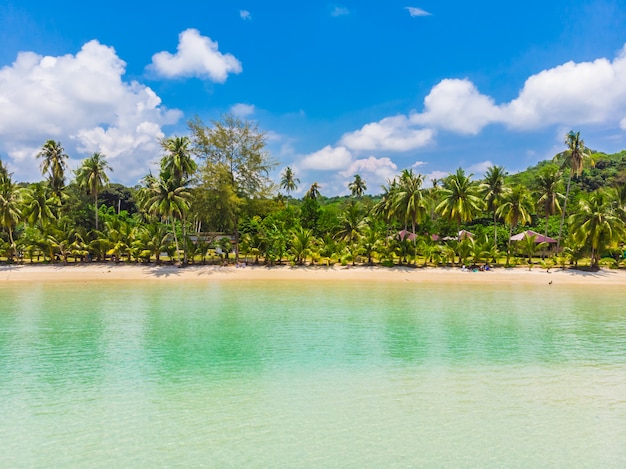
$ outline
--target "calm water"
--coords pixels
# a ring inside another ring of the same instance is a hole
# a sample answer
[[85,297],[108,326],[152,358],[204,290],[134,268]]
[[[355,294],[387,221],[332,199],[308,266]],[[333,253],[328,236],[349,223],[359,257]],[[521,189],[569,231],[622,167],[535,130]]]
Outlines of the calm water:
[[621,289],[599,288],[452,286],[374,283],[232,282],[180,285],[140,283],[3,285],[0,289],[0,467],[57,468],[90,467],[295,467],[385,468],[396,467],[624,467],[626,460],[626,314]]

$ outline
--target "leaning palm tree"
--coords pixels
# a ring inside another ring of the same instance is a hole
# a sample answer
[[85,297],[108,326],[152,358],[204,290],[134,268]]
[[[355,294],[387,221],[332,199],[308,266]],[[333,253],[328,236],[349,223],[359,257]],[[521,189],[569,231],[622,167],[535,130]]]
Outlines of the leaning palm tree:
[[497,247],[497,210],[504,196],[509,190],[505,184],[505,178],[507,174],[504,167],[495,165],[488,168],[486,173],[484,181],[480,186],[480,191],[486,204],[488,210],[493,213],[494,231],[494,243]]
[[367,189],[366,183],[358,173],[354,177],[354,181],[348,184],[348,188],[351,192],[352,197],[362,197],[363,194]]
[[513,187],[504,199],[502,204],[498,210],[498,215],[502,217],[509,226],[509,239],[508,243],[506,265],[509,265],[511,249],[511,239],[513,231],[518,224],[528,224],[531,220],[532,200],[528,191],[524,186],[518,185]]
[[435,209],[441,216],[457,223],[457,232],[460,231],[460,224],[471,220],[484,208],[484,201],[480,198],[479,187],[471,180],[472,174],[466,176],[463,169],[459,168],[455,174],[451,174],[443,180],[443,186],[439,191],[443,199]]
[[574,132],[572,129],[565,137],[565,144],[569,148],[560,154],[555,156],[555,160],[559,159],[562,160],[562,166],[570,169],[567,185],[565,198],[557,241],[557,252],[559,252],[562,233],[570,190],[571,180],[574,175],[581,176],[585,161],[590,160],[592,164],[591,156],[582,138],[580,138],[580,132]]
[[568,221],[571,226],[574,242],[585,243],[590,250],[591,266],[597,268],[602,250],[619,241],[626,232],[625,224],[617,215],[609,198],[604,191],[598,191],[579,201],[578,211],[569,217]]
[[61,200],[62,192],[65,186],[65,172],[67,168],[67,161],[68,157],[60,143],[53,140],[48,140],[43,146],[37,157],[43,160],[40,166],[42,174],[48,177],[48,181],[54,194]]
[[98,205],[98,192],[108,185],[109,180],[106,170],[112,171],[112,169],[108,164],[105,157],[102,153],[97,152],[83,161],[81,166],[76,172],[76,182],[79,187],[85,190],[89,194],[93,194],[94,198],[95,220],[95,229],[99,230]]
[[300,181],[295,175],[291,167],[286,167],[282,175],[280,183],[280,187],[284,189],[288,195],[293,192],[297,190]]

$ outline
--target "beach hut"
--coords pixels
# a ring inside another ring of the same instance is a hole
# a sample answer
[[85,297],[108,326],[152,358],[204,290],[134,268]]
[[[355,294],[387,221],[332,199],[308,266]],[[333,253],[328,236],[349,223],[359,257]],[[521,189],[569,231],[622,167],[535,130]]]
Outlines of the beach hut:
[[404,229],[397,233],[397,238],[402,241],[404,240],[408,240],[412,242],[415,241],[417,235],[416,234],[405,229]]
[[557,240],[538,233],[531,230],[528,230],[521,233],[516,234],[509,239],[513,242],[517,242],[521,241],[526,237],[530,238],[535,236],[535,243],[546,243],[548,247],[547,248],[537,253],[537,255],[543,257],[551,255],[554,251],[556,247]]
[[535,241],[536,243],[540,243],[544,242],[550,244],[556,244],[557,240],[540,234],[531,230],[528,230],[521,233],[515,235],[511,237],[511,241],[520,241],[524,239],[524,237],[529,237],[536,236]]

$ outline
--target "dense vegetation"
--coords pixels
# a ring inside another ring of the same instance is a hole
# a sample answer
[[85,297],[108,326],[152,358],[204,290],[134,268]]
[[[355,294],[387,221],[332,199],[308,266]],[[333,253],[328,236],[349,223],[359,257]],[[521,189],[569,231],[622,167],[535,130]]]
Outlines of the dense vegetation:
[[[158,175],[149,174],[134,188],[109,183],[110,169],[104,155],[95,152],[71,175],[67,167],[68,156],[59,142],[47,140],[38,155],[44,180],[33,184],[16,183],[0,160],[0,254],[9,262],[78,262],[101,261],[204,263],[245,261],[271,265],[281,263],[416,265],[495,264],[513,265],[540,257],[544,266],[584,263],[594,268],[605,262],[616,267],[622,262],[626,232],[626,151],[612,155],[589,151],[577,132],[567,133],[563,152],[523,172],[509,176],[502,166],[490,167],[481,181],[461,169],[441,180],[425,181],[423,176],[408,169],[387,182],[378,196],[365,195],[367,184],[358,174],[348,186],[352,196],[328,198],[321,194],[323,187],[314,182],[301,200],[292,197],[300,182],[290,167],[285,168],[277,185],[267,175],[276,164],[265,151],[265,135],[253,124],[228,115],[208,126],[198,119],[189,122],[190,137],[171,137],[161,142],[163,152]],[[529,229],[557,240],[556,247],[537,242],[534,235],[513,243],[510,236]]]

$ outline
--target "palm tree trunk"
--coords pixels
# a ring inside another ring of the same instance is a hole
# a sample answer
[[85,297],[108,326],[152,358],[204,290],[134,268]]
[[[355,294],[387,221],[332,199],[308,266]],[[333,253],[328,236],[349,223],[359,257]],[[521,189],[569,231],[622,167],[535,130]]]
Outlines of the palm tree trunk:
[[570,171],[570,174],[566,190],[566,194],[563,208],[559,231],[559,236],[558,234],[556,251],[557,255],[560,249],[560,245],[565,216],[566,214],[566,209],[569,196],[571,180],[572,178],[572,174]]
[[235,263],[237,264],[239,261],[239,241],[238,222],[238,218],[235,214],[234,221],[234,228],[235,248]]
[[496,212],[494,209],[494,245],[497,249],[497,221]]
[[17,248],[15,244],[15,242],[13,238],[13,230],[9,227],[8,229],[11,246],[13,250],[14,254],[14,256],[16,259],[18,255],[17,252]]
[[509,265],[511,249],[511,240],[513,228],[513,224],[510,225],[509,238],[508,242],[507,251],[506,266],[508,267]]
[[180,261],[179,245],[176,232],[175,219],[173,219],[172,222],[173,235],[174,235],[176,250],[178,263]]
[[183,254],[184,264],[187,264],[188,260],[187,255],[187,242],[186,225],[186,221],[184,217],[184,215],[181,219],[183,240]]
[[98,195],[97,191],[98,190],[94,191],[95,199],[95,226],[97,232],[98,230],[99,221],[98,212]]

